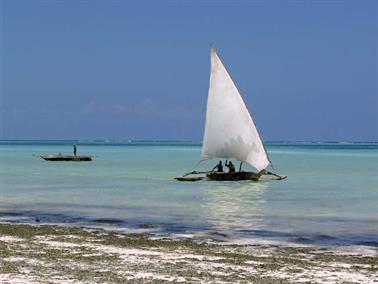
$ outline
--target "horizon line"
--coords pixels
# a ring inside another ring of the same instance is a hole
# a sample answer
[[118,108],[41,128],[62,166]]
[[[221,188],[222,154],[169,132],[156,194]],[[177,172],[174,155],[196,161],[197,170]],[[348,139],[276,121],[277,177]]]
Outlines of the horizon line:
[[[119,141],[131,143],[134,142],[197,142],[201,143],[203,139],[199,140],[189,139],[184,140],[168,139],[170,140],[158,139],[0,139],[0,142],[5,141],[3,142],[18,141],[67,141],[96,142],[104,142],[108,141],[110,142]],[[265,140],[266,143],[273,142],[292,142],[300,143],[308,142],[339,143],[378,143],[378,140]]]

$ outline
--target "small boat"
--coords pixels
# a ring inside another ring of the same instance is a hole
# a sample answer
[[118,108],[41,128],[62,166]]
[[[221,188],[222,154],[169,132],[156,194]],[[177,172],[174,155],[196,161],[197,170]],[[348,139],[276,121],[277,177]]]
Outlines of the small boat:
[[[231,173],[217,172],[207,172],[206,177],[211,180],[225,181],[246,180],[258,181],[263,176],[269,176],[269,179],[274,179],[278,180],[286,178],[270,172],[266,170],[269,165],[273,167],[259,132],[250,113],[247,108],[238,90],[231,77],[218,55],[215,49],[211,46],[211,65],[210,82],[208,94],[205,127],[204,135],[201,154],[201,161],[212,159],[235,159],[240,161],[239,171]],[[256,172],[242,171],[242,163],[247,163],[258,171]],[[181,177],[186,179],[176,179],[185,181],[189,180],[191,172]]]
[[92,157],[90,156],[84,156],[86,155],[79,156],[63,155],[60,154],[56,155],[45,155],[39,156],[43,159],[49,161],[92,161]]

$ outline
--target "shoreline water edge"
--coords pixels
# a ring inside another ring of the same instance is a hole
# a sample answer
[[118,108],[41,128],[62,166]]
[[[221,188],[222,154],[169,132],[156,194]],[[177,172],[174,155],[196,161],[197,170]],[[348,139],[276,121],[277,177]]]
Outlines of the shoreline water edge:
[[376,283],[378,279],[378,265],[377,248],[373,246],[326,246],[275,244],[236,244],[217,242],[196,241],[190,238],[159,238],[148,233],[131,234],[95,229],[46,225],[40,224],[36,225],[16,224],[1,222],[0,227],[0,283],[123,283],[128,281],[134,283],[167,283],[171,282],[208,283],[296,283],[300,282],[313,283]]

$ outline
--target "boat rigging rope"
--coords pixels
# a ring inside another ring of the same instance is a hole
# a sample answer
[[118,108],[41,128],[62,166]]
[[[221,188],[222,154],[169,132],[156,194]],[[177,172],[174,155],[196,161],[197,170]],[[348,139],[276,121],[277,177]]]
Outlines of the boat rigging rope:
[[186,173],[181,177],[185,177],[191,174],[206,174],[212,171],[198,171],[192,170],[194,169],[203,161],[200,161],[193,167],[191,172]]
[[206,174],[212,171],[204,171],[200,172],[196,171],[191,171],[193,172],[189,172],[183,175],[183,177],[187,176],[191,174]]
[[269,175],[272,175],[278,178],[279,180],[284,179],[287,177],[285,176],[281,176],[277,174],[267,171],[265,172]]

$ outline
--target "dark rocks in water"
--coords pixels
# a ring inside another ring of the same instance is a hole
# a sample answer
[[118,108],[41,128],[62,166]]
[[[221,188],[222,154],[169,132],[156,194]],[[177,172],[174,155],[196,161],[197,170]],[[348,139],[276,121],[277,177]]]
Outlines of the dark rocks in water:
[[322,235],[314,235],[314,240],[321,241],[327,241],[336,240],[336,238],[328,235],[324,235],[320,234]]
[[138,228],[147,229],[158,228],[159,226],[160,225],[152,224],[140,224],[139,223]]
[[369,246],[376,247],[378,248],[378,242],[372,241],[366,241],[357,243],[359,245]]
[[93,221],[98,223],[111,224],[116,224],[120,225],[124,223],[124,221],[119,219],[113,218],[97,218],[99,219],[94,219]]
[[36,217],[35,220],[35,222],[40,222],[41,221],[39,217]]
[[219,232],[213,232],[211,233],[215,236],[223,237],[225,238],[229,237],[227,234]]

